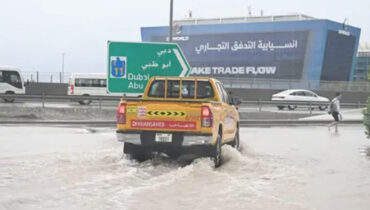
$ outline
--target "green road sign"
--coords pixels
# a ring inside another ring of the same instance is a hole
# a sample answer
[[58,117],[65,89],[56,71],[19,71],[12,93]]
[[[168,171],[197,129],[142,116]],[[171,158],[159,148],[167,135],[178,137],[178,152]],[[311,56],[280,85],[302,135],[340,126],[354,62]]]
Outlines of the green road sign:
[[142,94],[149,79],[154,76],[188,76],[191,70],[189,65],[179,46],[175,43],[144,43],[122,42],[116,42],[108,41],[108,92],[113,93]]

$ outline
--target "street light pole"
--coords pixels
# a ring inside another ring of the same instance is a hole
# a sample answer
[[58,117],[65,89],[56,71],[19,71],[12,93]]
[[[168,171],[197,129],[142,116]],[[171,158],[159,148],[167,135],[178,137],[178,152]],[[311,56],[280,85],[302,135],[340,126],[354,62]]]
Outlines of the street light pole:
[[169,30],[169,42],[172,42],[172,38],[173,32],[172,34],[173,26],[173,0],[170,0],[170,15]]
[[63,52],[62,55],[62,74],[60,79],[61,83],[64,83],[64,58],[66,53]]

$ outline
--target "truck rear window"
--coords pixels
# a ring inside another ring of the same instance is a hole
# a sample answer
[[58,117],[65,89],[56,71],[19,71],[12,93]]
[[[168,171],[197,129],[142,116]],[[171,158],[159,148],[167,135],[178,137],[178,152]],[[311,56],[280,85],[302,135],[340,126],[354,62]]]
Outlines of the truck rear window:
[[179,98],[180,86],[180,84],[179,80],[168,80],[167,83],[167,97],[170,98]]
[[195,86],[195,81],[183,81],[182,84],[182,97],[185,98],[194,98]]
[[198,81],[197,88],[197,98],[201,99],[210,98],[214,97],[214,94],[213,89],[209,81]]
[[163,80],[157,80],[155,81],[151,84],[151,85],[148,95],[150,97],[164,97],[165,87],[165,81]]
[[[178,80],[168,80],[167,83],[167,98],[179,98],[181,93],[183,99],[184,98],[189,99],[194,99],[195,97],[195,81],[193,80],[183,80],[182,83],[182,87],[180,91],[180,81]],[[210,82],[208,81],[197,81],[197,88],[198,86],[197,94],[197,98],[200,99],[213,98],[214,96],[214,92]],[[164,97],[165,89],[165,80],[157,80],[152,83],[148,93],[149,98],[150,97]]]

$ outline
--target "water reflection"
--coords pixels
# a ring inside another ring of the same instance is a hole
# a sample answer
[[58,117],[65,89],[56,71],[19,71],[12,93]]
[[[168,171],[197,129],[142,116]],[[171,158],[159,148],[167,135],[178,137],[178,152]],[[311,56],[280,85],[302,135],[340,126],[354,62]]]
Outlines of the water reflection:
[[366,147],[365,153],[368,158],[370,158],[370,146]]

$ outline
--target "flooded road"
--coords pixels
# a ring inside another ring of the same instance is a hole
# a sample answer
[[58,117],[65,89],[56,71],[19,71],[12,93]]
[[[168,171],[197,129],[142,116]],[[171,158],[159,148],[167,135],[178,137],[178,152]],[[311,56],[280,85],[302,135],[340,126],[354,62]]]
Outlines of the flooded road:
[[342,126],[339,134],[329,133],[326,127],[297,127],[241,128],[241,153],[228,146],[223,147],[224,164],[219,169],[213,169],[212,161],[206,158],[197,160],[183,168],[178,162],[161,157],[142,163],[127,160],[122,155],[122,145],[116,141],[114,129],[108,128],[23,127],[22,127],[0,127],[0,209],[138,209],[293,209],[370,209],[370,160],[366,153],[370,143],[366,138],[363,126]]

